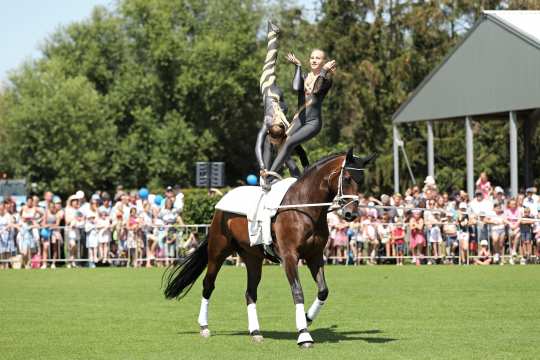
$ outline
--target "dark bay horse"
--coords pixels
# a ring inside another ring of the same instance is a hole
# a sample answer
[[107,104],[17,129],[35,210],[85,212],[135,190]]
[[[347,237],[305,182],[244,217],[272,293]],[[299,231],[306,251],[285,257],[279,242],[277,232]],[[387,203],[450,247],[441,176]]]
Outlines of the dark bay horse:
[[[329,235],[327,221],[328,204],[323,206],[280,209],[275,216],[272,228],[275,250],[282,261],[287,278],[290,284],[293,298],[296,308],[296,326],[299,334],[297,343],[304,347],[312,346],[313,340],[307,329],[309,323],[315,319],[328,296],[328,291],[324,274],[323,252]],[[184,297],[207,266],[203,284],[202,301],[198,320],[203,337],[211,336],[208,326],[208,303],[213,290],[217,275],[225,259],[236,251],[245,263],[248,277],[246,294],[249,332],[255,342],[262,341],[256,310],[257,288],[261,278],[262,266],[265,256],[261,246],[250,246],[246,216],[216,210],[209,231],[207,239],[201,243],[197,250],[179,263],[169,268],[164,275],[165,283],[165,296],[170,299]],[[361,180],[364,167],[374,156],[361,159],[354,156],[351,148],[348,153],[328,156],[314,163],[297,182],[293,184],[284,197],[281,205],[294,205],[320,203],[332,203],[332,208],[337,210],[342,217],[349,221],[355,219],[358,210],[357,187]],[[304,258],[318,287],[317,297],[306,314],[304,308],[304,298],[298,271],[298,262]]]

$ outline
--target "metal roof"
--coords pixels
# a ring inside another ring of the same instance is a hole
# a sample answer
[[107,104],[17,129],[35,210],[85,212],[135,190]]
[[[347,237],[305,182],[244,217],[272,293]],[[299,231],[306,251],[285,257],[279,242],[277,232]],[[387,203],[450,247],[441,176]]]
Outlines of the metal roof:
[[401,123],[430,120],[440,120],[460,118],[467,116],[492,114],[504,112],[540,108],[540,11],[485,11],[479,20],[460,42],[422,82],[393,115],[393,123]]

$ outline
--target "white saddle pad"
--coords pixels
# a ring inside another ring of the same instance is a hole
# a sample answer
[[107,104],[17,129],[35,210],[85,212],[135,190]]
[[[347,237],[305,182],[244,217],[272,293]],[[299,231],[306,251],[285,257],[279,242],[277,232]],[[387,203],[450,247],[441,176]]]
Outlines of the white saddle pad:
[[230,191],[222,197],[215,207],[216,209],[246,216],[248,220],[248,229],[251,246],[262,244],[269,244],[272,242],[271,233],[271,219],[276,214],[277,210],[290,186],[296,182],[296,178],[287,178],[272,185],[271,192],[265,193],[260,186],[244,186],[238,187]]

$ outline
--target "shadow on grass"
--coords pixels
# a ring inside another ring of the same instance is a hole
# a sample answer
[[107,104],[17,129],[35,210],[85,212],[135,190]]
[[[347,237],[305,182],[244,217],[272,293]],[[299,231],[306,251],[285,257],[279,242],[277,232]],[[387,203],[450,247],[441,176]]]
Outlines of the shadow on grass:
[[[317,328],[311,331],[310,332],[316,343],[336,343],[346,341],[364,341],[368,343],[378,343],[382,344],[400,340],[398,339],[385,337],[367,336],[365,335],[377,335],[382,333],[382,331],[377,329],[357,331],[339,331],[337,325],[333,325],[328,328]],[[278,340],[296,340],[297,336],[297,332],[283,331],[262,330],[261,332],[264,338]],[[228,336],[248,336],[247,331],[233,331],[229,332],[221,332],[217,333],[217,336],[223,335]],[[180,332],[177,334],[196,334],[197,332],[190,331],[188,332]]]

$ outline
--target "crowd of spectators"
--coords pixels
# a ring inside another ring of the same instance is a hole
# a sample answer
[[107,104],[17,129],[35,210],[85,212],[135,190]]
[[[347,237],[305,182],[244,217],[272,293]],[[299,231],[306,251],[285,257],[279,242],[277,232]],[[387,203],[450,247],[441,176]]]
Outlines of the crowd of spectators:
[[452,194],[439,191],[433,177],[426,177],[423,187],[415,186],[408,189],[404,194],[382,195],[379,199],[360,195],[360,215],[355,221],[348,223],[338,217],[333,212],[329,214],[330,239],[326,251],[328,261],[336,263],[365,263],[369,264],[392,263],[401,266],[408,260],[417,265],[441,263],[480,264],[526,264],[538,261],[540,254],[540,198],[535,187],[528,188],[516,197],[508,197],[500,186],[492,187],[486,173],[482,173],[476,183],[474,198],[470,199],[466,191],[459,191]]
[[[359,194],[359,217],[351,222],[346,222],[334,212],[328,214],[329,239],[325,254],[328,262],[336,264],[374,264],[388,263],[400,266],[408,262],[415,264],[508,264],[537,262],[540,258],[540,198],[535,187],[530,187],[514,198],[508,197],[500,186],[492,187],[484,172],[476,183],[476,191],[472,200],[464,190],[453,193],[440,192],[433,177],[427,176],[422,187],[414,185],[403,194],[383,195],[377,198]],[[18,205],[9,198],[0,203],[0,269],[12,267],[39,268],[55,267],[60,264],[70,267],[103,265],[135,267],[165,266],[196,248],[205,229],[184,225],[181,214],[184,206],[184,196],[179,188],[167,187],[163,196],[151,194],[145,189],[128,192],[119,187],[113,197],[101,191],[90,194],[88,202],[84,191],[78,191],[64,201],[50,192],[45,192],[41,198],[36,195],[29,196],[25,203]]]
[[69,267],[107,265],[140,267],[139,266],[167,265],[182,253],[188,253],[198,246],[198,232],[184,226],[181,216],[184,204],[184,196],[179,188],[166,187],[164,196],[151,194],[144,187],[138,191],[125,192],[120,185],[112,198],[107,192],[99,191],[91,195],[87,201],[85,192],[79,191],[68,197],[65,203],[51,192],[45,192],[42,198],[36,195],[29,196],[24,203],[17,207],[16,202],[9,198],[0,203],[0,268],[17,267],[55,268],[59,262]]

